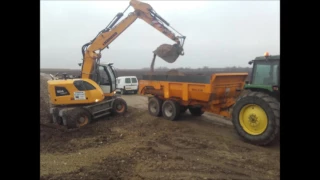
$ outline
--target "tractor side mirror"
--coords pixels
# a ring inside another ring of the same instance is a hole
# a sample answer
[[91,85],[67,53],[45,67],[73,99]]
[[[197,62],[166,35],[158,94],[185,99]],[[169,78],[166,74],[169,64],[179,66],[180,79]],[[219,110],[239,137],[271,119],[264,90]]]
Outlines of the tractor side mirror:
[[253,62],[254,61],[249,61],[248,63],[250,66]]

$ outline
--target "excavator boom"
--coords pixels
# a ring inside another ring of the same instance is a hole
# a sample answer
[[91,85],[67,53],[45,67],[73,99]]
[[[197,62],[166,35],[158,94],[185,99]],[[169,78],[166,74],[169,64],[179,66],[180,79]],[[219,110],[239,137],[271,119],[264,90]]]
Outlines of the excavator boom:
[[[81,77],[83,78],[96,79],[92,75],[96,67],[99,63],[101,55],[101,51],[106,48],[122,33],[138,18],[140,18],[165,35],[176,43],[172,46],[171,55],[174,50],[173,58],[165,55],[160,55],[159,51],[154,51],[155,55],[156,54],[164,60],[170,63],[174,62],[178,57],[180,55],[184,55],[183,48],[184,41],[186,37],[181,35],[182,36],[176,36],[173,32],[169,30],[166,26],[170,26],[168,22],[164,20],[161,16],[159,16],[149,4],[141,2],[137,0],[131,0],[129,5],[123,13],[118,13],[108,26],[98,33],[98,35],[90,42],[85,44],[82,48],[83,60],[82,69],[82,73]],[[134,9],[134,12],[129,13],[129,15],[124,19],[117,24],[116,23],[120,20],[124,13],[131,5]]]

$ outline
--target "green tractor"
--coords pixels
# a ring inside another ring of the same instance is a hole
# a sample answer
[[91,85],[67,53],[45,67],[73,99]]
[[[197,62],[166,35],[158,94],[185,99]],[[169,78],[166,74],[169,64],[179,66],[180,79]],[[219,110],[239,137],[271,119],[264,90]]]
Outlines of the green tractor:
[[269,54],[265,52],[265,56],[257,57],[248,63],[253,65],[250,83],[247,81],[244,87],[245,93],[238,98],[232,109],[232,122],[238,134],[246,141],[252,144],[263,146],[270,144],[280,137],[280,55],[269,56]]

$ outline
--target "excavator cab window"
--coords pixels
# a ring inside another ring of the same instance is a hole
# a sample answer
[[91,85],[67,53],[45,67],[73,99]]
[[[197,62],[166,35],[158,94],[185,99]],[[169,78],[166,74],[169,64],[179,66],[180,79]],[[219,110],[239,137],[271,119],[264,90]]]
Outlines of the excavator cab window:
[[100,66],[99,67],[99,78],[100,76],[99,84],[102,89],[104,93],[109,93],[113,92],[116,88],[116,79],[115,72],[112,68],[112,66],[106,65],[102,65]]
[[99,85],[110,85],[110,79],[107,72],[106,72],[104,67],[103,66],[99,66],[100,83]]
[[112,66],[106,66],[106,68],[108,72],[110,78],[111,92],[115,91],[116,89],[116,75],[114,70]]
[[85,81],[81,80],[75,80],[77,81],[73,81],[75,82],[73,83],[76,88],[80,91],[93,90],[96,88],[91,84]]

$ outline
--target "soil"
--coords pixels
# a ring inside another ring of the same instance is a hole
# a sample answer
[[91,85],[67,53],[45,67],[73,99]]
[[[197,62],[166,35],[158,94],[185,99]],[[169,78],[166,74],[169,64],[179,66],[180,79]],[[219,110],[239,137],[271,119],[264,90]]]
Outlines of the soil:
[[[137,95],[127,95],[123,97],[129,105],[128,112],[123,116],[116,116],[101,118],[82,128],[75,130],[55,129],[45,125],[41,125],[40,156],[40,179],[45,180],[78,180],[82,179],[86,180],[145,179],[162,179],[166,180],[175,179],[265,179],[275,180],[280,179],[280,160],[279,143],[266,147],[255,146],[244,142],[237,135],[232,125],[211,120],[212,116],[194,117],[187,113],[183,114],[178,121],[169,121],[159,117],[150,116],[147,111],[145,100]],[[46,113],[45,106],[41,106],[41,122],[49,122]],[[41,88],[47,85],[43,78]],[[141,104],[139,107],[135,103]]]

